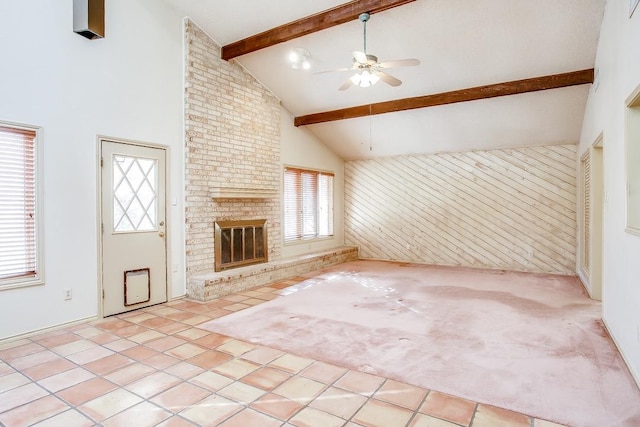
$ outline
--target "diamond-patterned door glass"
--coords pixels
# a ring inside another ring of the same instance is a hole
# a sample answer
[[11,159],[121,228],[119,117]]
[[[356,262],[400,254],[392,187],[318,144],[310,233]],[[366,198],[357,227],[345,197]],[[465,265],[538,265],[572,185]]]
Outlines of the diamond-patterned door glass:
[[113,155],[113,227],[115,232],[150,231],[157,229],[157,160],[119,155]]

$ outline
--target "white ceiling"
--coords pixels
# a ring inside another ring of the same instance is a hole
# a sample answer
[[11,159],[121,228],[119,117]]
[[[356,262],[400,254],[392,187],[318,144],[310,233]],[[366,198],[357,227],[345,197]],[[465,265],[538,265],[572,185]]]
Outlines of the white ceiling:
[[[381,82],[370,88],[353,87],[343,92],[336,90],[351,74],[347,73],[312,74],[315,72],[351,66],[351,51],[363,49],[363,25],[357,20],[239,57],[235,59],[281,99],[283,106],[295,116],[388,100],[425,95],[476,86],[593,68],[600,25],[606,0],[419,0],[373,15],[367,26],[367,52],[378,56],[380,61],[409,58],[418,58],[422,65],[388,70],[405,83],[395,89]],[[392,113],[307,126],[320,140],[345,159],[369,158],[380,156],[569,143],[575,143],[579,140],[586,99],[591,85],[573,87]],[[274,2],[259,0],[164,0],[186,16],[190,17],[222,46],[285,23],[343,4],[346,0],[281,0]],[[288,51],[298,47],[306,48],[311,54],[313,69],[309,72],[289,68],[287,61]]]

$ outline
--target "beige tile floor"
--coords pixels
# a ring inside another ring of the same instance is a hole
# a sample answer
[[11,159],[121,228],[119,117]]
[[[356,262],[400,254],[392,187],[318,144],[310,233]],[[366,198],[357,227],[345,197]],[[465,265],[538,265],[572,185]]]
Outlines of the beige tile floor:
[[203,303],[186,300],[178,300],[93,322],[32,336],[0,345],[0,425],[7,427],[20,426],[209,426],[308,426],[329,427],[333,426],[492,427],[551,427],[559,425],[521,414],[369,374],[356,371],[245,342],[199,329],[195,325],[298,291],[306,286],[298,278]]

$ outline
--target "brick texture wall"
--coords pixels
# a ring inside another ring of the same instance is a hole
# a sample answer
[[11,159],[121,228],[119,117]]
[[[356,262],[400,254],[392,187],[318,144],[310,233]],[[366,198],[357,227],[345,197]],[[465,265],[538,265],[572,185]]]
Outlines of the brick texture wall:
[[[280,113],[279,100],[252,76],[237,64],[220,59],[220,47],[192,22],[187,20],[185,31],[185,171],[186,258],[187,279],[195,274],[214,270],[214,222],[218,220],[267,219],[268,232],[269,260],[278,260],[281,256],[281,209]],[[212,200],[211,189],[220,188],[252,188],[278,190],[275,197],[263,200]]]

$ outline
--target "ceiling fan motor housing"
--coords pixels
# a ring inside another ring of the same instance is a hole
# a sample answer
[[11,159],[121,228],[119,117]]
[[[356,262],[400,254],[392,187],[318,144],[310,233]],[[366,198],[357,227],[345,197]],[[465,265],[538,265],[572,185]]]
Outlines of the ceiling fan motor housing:
[[357,67],[360,68],[368,68],[378,63],[378,57],[374,55],[366,54],[367,61],[365,62],[359,62],[357,58],[353,58],[354,63],[356,63]]

